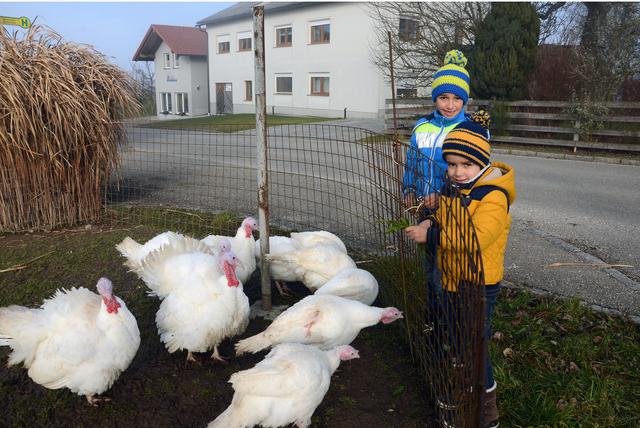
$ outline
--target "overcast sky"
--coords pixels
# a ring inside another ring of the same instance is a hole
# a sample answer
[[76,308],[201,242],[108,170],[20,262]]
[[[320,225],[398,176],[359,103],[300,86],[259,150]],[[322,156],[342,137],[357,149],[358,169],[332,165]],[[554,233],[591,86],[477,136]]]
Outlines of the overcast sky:
[[[0,0],[0,16],[17,17],[25,16],[38,24],[50,27],[62,36],[67,41],[92,45],[110,60],[126,70],[130,70],[131,59],[151,24],[177,25],[193,27],[199,21],[235,3],[235,2],[60,2],[7,2]],[[19,27],[6,25],[5,29],[11,33],[15,31],[24,32]]]

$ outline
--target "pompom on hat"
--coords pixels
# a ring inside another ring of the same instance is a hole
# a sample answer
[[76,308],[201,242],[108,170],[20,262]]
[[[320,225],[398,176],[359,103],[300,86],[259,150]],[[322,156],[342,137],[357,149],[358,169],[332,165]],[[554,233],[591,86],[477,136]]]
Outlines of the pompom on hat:
[[469,90],[470,79],[469,75],[465,67],[467,63],[467,59],[461,51],[457,50],[451,50],[445,55],[444,62],[444,66],[438,69],[434,75],[434,80],[432,84],[432,100],[435,102],[438,96],[444,93],[451,93],[461,98],[466,106],[468,100],[470,89]]
[[443,143],[442,150],[442,156],[445,160],[447,155],[456,155],[461,156],[467,159],[483,168],[490,164],[490,145],[488,127],[490,123],[490,117],[488,113],[482,109],[472,115],[472,120],[465,121],[460,123],[452,130],[447,135]]

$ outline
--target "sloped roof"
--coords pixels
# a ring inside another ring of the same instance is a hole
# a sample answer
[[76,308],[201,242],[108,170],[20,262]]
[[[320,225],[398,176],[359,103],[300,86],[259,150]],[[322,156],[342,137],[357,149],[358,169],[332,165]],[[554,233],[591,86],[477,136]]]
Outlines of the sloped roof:
[[[242,19],[251,18],[253,13],[252,11],[253,7],[263,2],[239,2],[227,8],[197,22],[197,25],[210,25],[224,23]],[[319,5],[325,5],[333,2],[269,2],[264,4],[265,15],[267,13],[282,12],[298,8]]]
[[173,53],[181,55],[202,56],[207,56],[207,36],[205,31],[201,29],[192,27],[176,26],[152,24],[149,28],[141,43],[133,57],[133,61],[153,61],[158,48],[162,42],[166,43]]

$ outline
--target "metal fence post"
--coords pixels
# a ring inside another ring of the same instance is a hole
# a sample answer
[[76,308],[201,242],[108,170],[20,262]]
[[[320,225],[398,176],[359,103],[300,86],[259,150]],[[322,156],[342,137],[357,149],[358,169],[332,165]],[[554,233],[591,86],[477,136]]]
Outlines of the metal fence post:
[[264,4],[253,7],[253,25],[255,46],[254,50],[255,60],[255,77],[256,126],[257,146],[258,180],[259,189],[258,194],[259,225],[261,260],[260,266],[261,276],[262,309],[268,310],[272,308],[270,279],[267,261],[265,256],[269,251],[269,216],[268,193],[268,152],[266,118],[265,58],[264,37]]

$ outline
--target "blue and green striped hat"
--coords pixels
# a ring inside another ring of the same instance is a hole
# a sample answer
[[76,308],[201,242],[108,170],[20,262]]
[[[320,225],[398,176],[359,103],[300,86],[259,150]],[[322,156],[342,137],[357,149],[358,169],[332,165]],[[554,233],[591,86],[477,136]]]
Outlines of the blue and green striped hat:
[[444,93],[451,93],[461,98],[466,106],[469,96],[469,92],[470,78],[468,73],[464,67],[467,63],[467,59],[461,51],[457,50],[452,50],[447,53],[444,59],[444,66],[437,70],[434,76],[434,80],[432,84],[432,100],[435,101],[438,96]]

